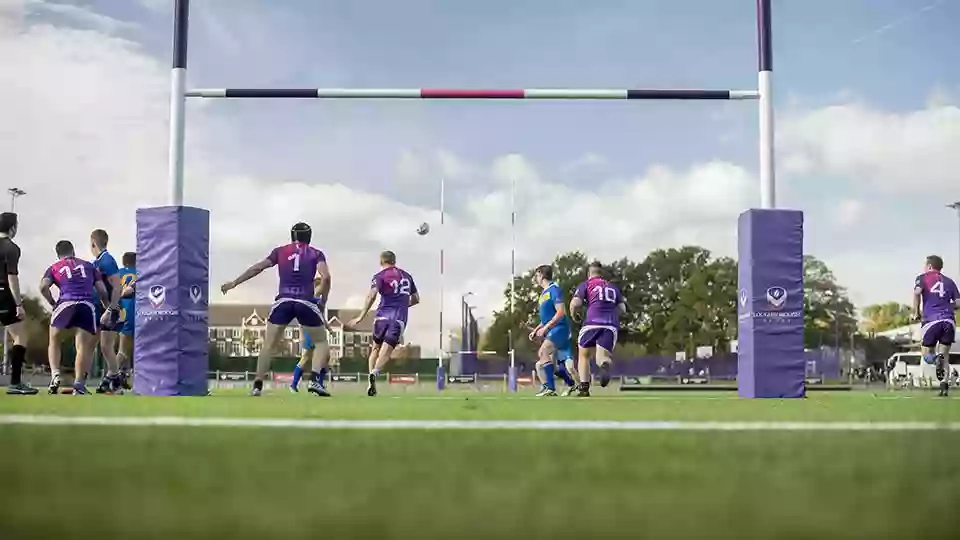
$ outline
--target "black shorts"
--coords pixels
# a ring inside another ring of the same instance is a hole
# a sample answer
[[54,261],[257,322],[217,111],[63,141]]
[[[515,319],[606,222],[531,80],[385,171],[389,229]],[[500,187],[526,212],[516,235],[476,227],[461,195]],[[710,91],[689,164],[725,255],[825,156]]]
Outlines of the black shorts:
[[0,326],[9,326],[21,321],[17,316],[17,306],[12,295],[9,290],[8,286],[4,284],[5,285],[0,285]]

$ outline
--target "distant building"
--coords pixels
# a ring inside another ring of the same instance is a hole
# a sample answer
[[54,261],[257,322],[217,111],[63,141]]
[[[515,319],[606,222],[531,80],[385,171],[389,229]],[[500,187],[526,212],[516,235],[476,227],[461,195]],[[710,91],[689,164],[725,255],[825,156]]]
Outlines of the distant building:
[[[264,337],[266,321],[271,305],[229,304],[211,304],[209,314],[209,340],[225,357],[257,356],[261,349]],[[340,358],[366,358],[370,352],[373,313],[365,318],[356,330],[346,329],[345,324],[359,314],[359,310],[337,309],[327,309],[326,314],[331,330],[328,335],[331,353],[331,363],[337,364]],[[287,328],[276,353],[279,356],[299,356],[301,352],[301,330],[298,325],[294,324]]]

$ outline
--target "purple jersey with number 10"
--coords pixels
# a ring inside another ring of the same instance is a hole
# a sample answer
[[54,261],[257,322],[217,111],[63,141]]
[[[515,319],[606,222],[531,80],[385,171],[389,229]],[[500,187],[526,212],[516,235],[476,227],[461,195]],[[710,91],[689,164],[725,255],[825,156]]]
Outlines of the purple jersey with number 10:
[[299,242],[294,242],[287,245],[275,248],[269,255],[267,259],[278,268],[279,282],[277,300],[287,298],[314,301],[314,282],[318,264],[326,262],[323,252],[305,243]]
[[957,300],[960,296],[957,285],[953,280],[937,271],[930,271],[918,276],[915,282],[915,286],[920,292],[922,303],[922,321],[929,322],[943,320],[955,321],[955,315],[954,310]]
[[376,313],[376,319],[387,319],[399,321],[405,325],[408,319],[409,305],[411,296],[418,293],[416,285],[410,273],[399,268],[391,266],[383,269],[374,276],[371,283],[371,288],[376,288],[380,296],[380,301]]
[[619,321],[620,317],[619,306],[624,300],[621,292],[617,286],[599,277],[593,277],[577,286],[574,296],[583,300],[587,306],[587,312],[583,326],[606,326],[619,327]]
[[44,280],[49,280],[56,285],[59,290],[58,303],[66,301],[83,301],[100,303],[95,294],[94,282],[102,279],[100,272],[91,263],[81,259],[70,257],[59,260],[48,268],[44,275]]

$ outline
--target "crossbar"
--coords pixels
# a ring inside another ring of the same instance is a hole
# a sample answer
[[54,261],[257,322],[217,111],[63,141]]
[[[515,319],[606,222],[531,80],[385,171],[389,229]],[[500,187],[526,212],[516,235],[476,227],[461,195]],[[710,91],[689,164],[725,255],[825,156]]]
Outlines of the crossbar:
[[755,90],[675,89],[587,89],[565,88],[503,89],[451,89],[429,88],[228,88],[213,89],[193,89],[186,92],[186,97],[213,98],[264,98],[349,99],[429,99],[494,100],[742,100],[759,99],[760,93]]

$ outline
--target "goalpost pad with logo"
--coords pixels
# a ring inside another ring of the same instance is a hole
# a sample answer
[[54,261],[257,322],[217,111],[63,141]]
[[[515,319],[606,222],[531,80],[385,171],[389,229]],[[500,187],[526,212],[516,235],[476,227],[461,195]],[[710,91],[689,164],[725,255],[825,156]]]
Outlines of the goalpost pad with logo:
[[740,397],[753,398],[804,398],[805,392],[803,257],[803,215],[801,211],[753,209],[740,214],[738,225],[739,262],[738,271],[738,388]]
[[167,206],[137,209],[137,283],[134,352],[134,392],[142,395],[161,396],[183,395],[194,396],[207,394],[208,348],[209,235],[210,228],[209,211],[200,208]]

